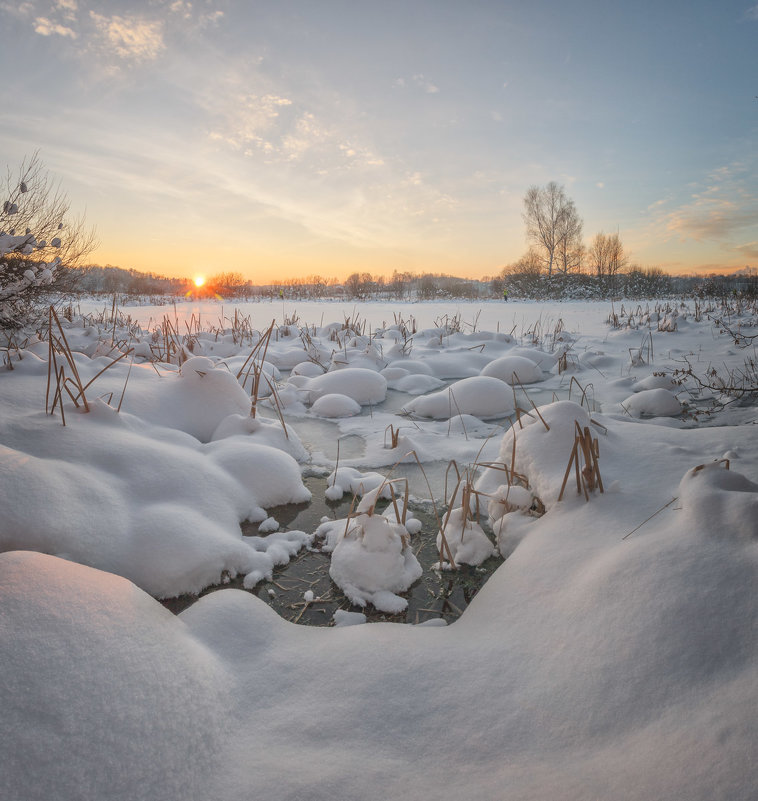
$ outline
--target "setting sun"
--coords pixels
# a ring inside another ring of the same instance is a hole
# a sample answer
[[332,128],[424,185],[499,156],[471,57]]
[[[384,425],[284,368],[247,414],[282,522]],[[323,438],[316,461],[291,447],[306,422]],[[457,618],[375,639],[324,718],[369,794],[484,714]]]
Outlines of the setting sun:
[[205,284],[206,280],[205,276],[199,275],[197,275],[194,279],[194,283],[196,287],[200,288],[201,287]]

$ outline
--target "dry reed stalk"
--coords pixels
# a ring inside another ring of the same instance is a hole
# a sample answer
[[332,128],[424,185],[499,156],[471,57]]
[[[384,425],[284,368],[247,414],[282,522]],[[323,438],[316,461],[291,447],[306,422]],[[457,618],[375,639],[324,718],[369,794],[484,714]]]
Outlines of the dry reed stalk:
[[392,424],[390,424],[385,428],[384,435],[384,448],[387,449],[387,432],[390,431],[390,449],[396,449],[398,445],[400,430],[399,426],[396,430]]
[[441,536],[440,561],[442,563],[442,551],[444,550],[447,554],[449,563],[454,570],[458,569],[447,541],[436,505],[430,483],[422,464],[415,450],[412,450],[403,455],[391,468],[387,475],[390,475],[399,464],[408,456],[413,456],[424,478],[432,504],[433,511]]
[[646,523],[669,506],[676,501],[678,496],[674,496],[670,501],[665,504],[644,520],[637,526],[632,530],[622,537],[622,541],[626,539],[634,533]]
[[448,504],[448,478],[451,467],[455,470],[457,478],[456,488],[460,484],[461,478],[461,473],[458,467],[456,460],[452,458],[449,462],[445,472],[444,495],[443,495],[445,503]]
[[[582,428],[575,420],[575,438],[559,494],[558,501],[562,500],[572,465],[575,469],[577,488],[577,493],[583,493],[587,501],[589,501],[589,492],[593,492],[596,486],[603,493],[604,489],[598,463],[599,453],[599,444],[597,439],[592,437],[589,427]],[[580,465],[583,457],[584,466]]]
[[332,486],[335,486],[340,456],[340,440],[338,437],[337,442],[337,449],[335,466],[334,471],[334,478]]
[[109,369],[118,362],[133,352],[134,348],[129,348],[127,351],[123,352],[102,369],[82,388],[82,392],[89,388],[89,386],[95,382],[99,377]]
[[134,357],[132,357],[127,373],[124,385],[119,402],[117,408],[117,412],[120,412],[123,401],[131,372],[134,362]]
[[693,468],[693,473],[698,472],[710,466],[724,464],[726,470],[730,470],[730,460],[727,458],[721,458],[723,459],[716,460],[710,463],[701,464]]
[[[72,353],[59,319],[52,304],[49,308],[48,323],[48,369],[46,395],[46,414],[50,408],[49,397],[51,382],[51,370],[56,376],[56,389],[50,414],[54,413],[56,405],[60,403],[62,418],[63,414],[62,390],[65,389],[76,406],[79,406],[77,398],[81,398],[86,411],[89,412],[89,407]],[[65,377],[65,369],[63,365],[58,368],[56,353],[59,351],[63,355],[71,370],[73,378]],[[78,391],[75,397],[68,385],[73,385]],[[54,321],[60,336],[56,336],[53,330]]]
[[534,402],[528,394],[525,388],[522,383],[518,377],[517,373],[514,370],[513,375],[525,396],[532,406],[534,410],[545,427],[547,431],[550,431],[550,427],[544,419]]

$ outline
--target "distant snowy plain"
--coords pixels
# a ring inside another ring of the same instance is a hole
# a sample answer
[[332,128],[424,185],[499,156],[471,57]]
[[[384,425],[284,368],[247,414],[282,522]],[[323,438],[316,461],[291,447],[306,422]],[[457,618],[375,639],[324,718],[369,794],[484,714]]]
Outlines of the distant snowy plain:
[[[758,635],[758,413],[754,397],[722,406],[727,398],[675,373],[740,370],[756,350],[738,346],[714,318],[747,335],[758,330],[755,306],[696,308],[694,302],[592,303],[343,303],[286,301],[232,305],[211,303],[121,307],[143,331],[96,302],[62,325],[90,408],[87,414],[64,392],[64,416],[45,414],[49,345],[32,337],[6,355],[13,369],[0,370],[0,797],[31,799],[427,799],[753,799],[758,781]],[[454,625],[352,624],[361,618],[342,614],[329,629],[292,625],[249,592],[221,588],[174,617],[155,599],[198,590],[236,573],[251,588],[314,541],[314,531],[284,531],[269,514],[281,503],[308,501],[302,471],[334,472],[338,438],[343,446],[328,492],[364,495],[354,527],[327,531],[335,579],[355,602],[394,610],[418,572],[411,557],[415,526],[371,515],[372,495],[391,471],[410,476],[412,495],[426,495],[413,452],[431,475],[434,495],[440,497],[444,464],[493,463],[474,472],[484,505],[481,529],[461,526],[459,558],[497,547],[506,560]],[[593,478],[586,500],[571,469],[562,500],[558,500],[578,427],[595,440],[603,493]],[[258,415],[252,419],[247,356],[271,321],[277,322],[260,371]],[[166,336],[155,330],[166,314],[186,349],[161,362]],[[502,465],[512,467],[529,486],[504,487]],[[241,537],[243,520],[261,522],[261,537]],[[100,373],[129,346],[134,353]]]

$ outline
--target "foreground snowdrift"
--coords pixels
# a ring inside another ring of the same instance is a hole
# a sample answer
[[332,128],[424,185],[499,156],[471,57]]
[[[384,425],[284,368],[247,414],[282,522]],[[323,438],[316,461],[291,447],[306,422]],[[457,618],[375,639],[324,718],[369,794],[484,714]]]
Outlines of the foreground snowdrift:
[[10,552],[0,556],[0,697],[3,711],[0,720],[0,797],[7,799],[153,799],[162,801],[206,799],[215,791],[217,763],[223,754],[232,686],[222,661],[189,635],[187,628],[148,596],[121,578],[50,556],[25,552]]
[[[559,799],[750,798],[758,773],[754,757],[758,646],[756,640],[758,560],[755,520],[758,486],[718,463],[690,473],[665,487],[681,494],[681,510],[666,510],[627,540],[621,538],[648,512],[644,478],[611,456],[608,465],[622,484],[615,497],[572,498],[533,523],[528,536],[486,585],[457,624],[443,629],[380,625],[308,630],[285,622],[254,596],[232,589],[206,596],[174,621],[139,591],[125,606],[124,582],[50,557],[2,555],[3,608],[18,610],[4,620],[2,654],[15,654],[4,662],[3,688],[4,722],[14,732],[25,723],[49,761],[88,771],[93,754],[105,766],[124,756],[135,772],[121,775],[127,797],[198,798],[190,780],[201,767],[216,797],[337,798],[477,798]],[[171,693],[158,703],[162,733],[177,731],[196,715],[211,745],[199,761],[188,756],[199,727],[163,739],[156,755],[150,750],[154,712],[143,716],[143,704],[153,703],[153,661],[170,659]],[[128,704],[130,721],[109,739],[101,736],[105,725],[86,704],[81,675],[119,690],[115,702]],[[28,798],[44,798],[49,774],[29,778],[37,752],[14,747],[0,767],[8,787],[28,786]],[[172,765],[186,765],[187,774],[161,776],[156,786],[174,788],[166,795],[141,789],[158,756]],[[107,679],[102,664],[111,652],[119,656],[128,636],[154,642],[149,655],[107,660]],[[621,424],[613,434],[630,447],[631,457],[653,443],[652,436],[632,436],[633,424]],[[219,741],[217,715],[235,717],[234,739],[215,760],[210,757]],[[82,705],[90,727],[73,722],[77,747],[57,733]],[[734,509],[727,529],[702,512],[703,507]],[[656,479],[680,467],[681,455],[656,468]],[[666,432],[668,450],[681,443],[681,432]],[[129,688],[137,677],[147,682],[135,700]],[[47,619],[68,621],[62,630],[49,631]],[[192,698],[175,705],[189,685]],[[15,648],[28,640],[47,646]],[[259,755],[251,772],[249,754]]]

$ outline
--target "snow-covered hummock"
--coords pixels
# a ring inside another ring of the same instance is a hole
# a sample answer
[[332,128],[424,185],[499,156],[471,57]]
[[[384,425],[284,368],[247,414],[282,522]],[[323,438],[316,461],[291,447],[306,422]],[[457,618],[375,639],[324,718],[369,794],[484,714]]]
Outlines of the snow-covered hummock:
[[371,515],[364,513],[351,519],[350,524],[332,552],[330,571],[331,578],[338,585],[353,604],[362,607],[370,603],[378,610],[393,614],[401,612],[407,608],[407,600],[396,594],[405,591],[422,575],[422,569],[410,546],[410,536],[404,526],[381,515]]
[[235,437],[202,446],[191,436],[144,426],[96,401],[87,415],[73,415],[65,429],[49,417],[42,428],[17,432],[17,448],[0,446],[0,545],[3,549],[24,548],[57,554],[125,576],[158,598],[196,592],[219,581],[222,573],[270,575],[275,561],[242,539],[239,524],[244,519],[262,520],[268,517],[263,507],[310,500],[310,492],[303,486],[297,462],[283,451]]
[[621,404],[624,410],[634,417],[672,417],[680,414],[682,410],[681,404],[674,394],[668,389],[661,387],[652,389],[644,389],[625,399]]
[[456,415],[466,414],[485,419],[492,419],[506,416],[514,411],[513,390],[500,379],[487,376],[475,376],[457,381],[445,389],[426,395],[414,398],[404,406],[404,411],[420,417],[439,419],[448,419]]
[[637,381],[631,387],[634,392],[638,392],[646,390],[661,388],[667,389],[673,391],[680,388],[679,384],[675,378],[670,374],[666,373],[655,373]]
[[[465,564],[473,566],[481,565],[486,559],[494,555],[496,551],[491,541],[477,522],[469,518],[464,524],[464,507],[457,507],[450,512],[445,531],[445,537],[453,559],[458,564]],[[448,557],[448,551],[444,548],[441,552],[443,559],[442,567],[450,567],[449,562],[444,562]],[[438,550],[442,547],[442,532],[438,532],[436,542]]]
[[339,500],[348,492],[358,496],[364,496],[373,492],[375,500],[376,491],[380,490],[380,497],[387,499],[391,498],[391,488],[385,476],[379,473],[370,471],[364,472],[352,467],[339,467],[328,476],[327,481],[328,486],[325,492],[326,499],[334,501]]
[[514,484],[502,484],[489,494],[487,508],[489,520],[491,525],[508,513],[516,511],[527,513],[535,502],[535,495],[530,489]]
[[361,405],[377,404],[386,398],[387,380],[375,370],[355,367],[346,368],[326,373],[322,375],[308,378],[301,386],[308,394],[312,403],[323,396],[330,394],[336,394],[345,395]]
[[481,370],[480,375],[495,377],[511,385],[519,383],[524,384],[529,384],[542,381],[544,377],[542,369],[533,361],[527,357],[515,355],[507,355],[492,361]]
[[[577,421],[582,430],[590,425],[594,437],[600,430],[591,425],[590,417],[585,408],[572,401],[559,401],[538,407],[540,414],[549,427],[549,431],[535,411],[521,417],[522,429],[517,425],[512,426],[503,437],[497,461],[527,478],[531,491],[547,506],[557,500],[575,441]],[[478,491],[488,494],[496,494],[502,483],[503,471],[495,468],[487,468],[475,485]],[[605,442],[600,442],[600,462],[601,466]],[[512,463],[514,437],[516,441],[515,464]]]
[[178,373],[165,373],[158,382],[150,375],[148,380],[132,383],[144,371],[154,372],[150,366],[135,367],[124,395],[122,409],[158,425],[185,431],[203,442],[210,441],[219,424],[231,414],[246,415],[250,410],[250,398],[232,373],[226,367],[216,367],[210,358],[196,355],[183,363]]
[[347,395],[335,393],[331,393],[317,398],[313,403],[311,407],[311,412],[318,416],[329,418],[338,418],[354,416],[360,414],[361,408],[360,404]]

